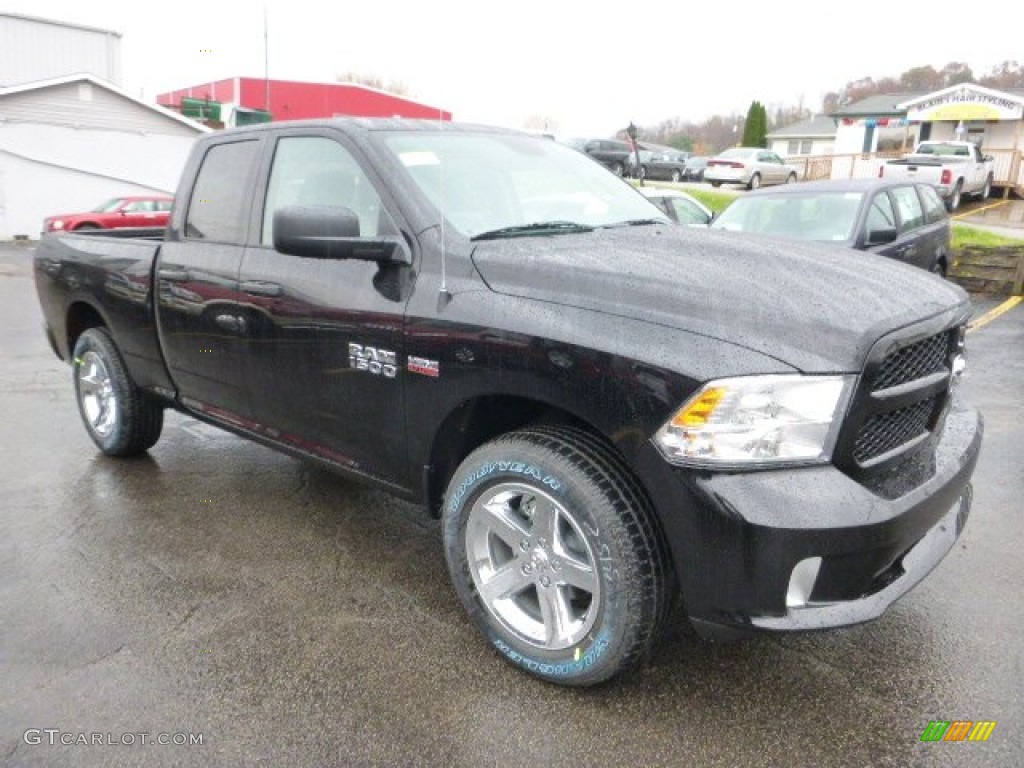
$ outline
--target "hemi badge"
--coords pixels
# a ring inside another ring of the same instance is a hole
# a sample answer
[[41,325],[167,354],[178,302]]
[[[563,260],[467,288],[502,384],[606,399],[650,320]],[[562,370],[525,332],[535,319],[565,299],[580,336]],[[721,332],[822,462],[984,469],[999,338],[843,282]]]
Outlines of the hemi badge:
[[414,356],[409,356],[407,364],[408,371],[434,378],[439,377],[439,362],[437,361]]

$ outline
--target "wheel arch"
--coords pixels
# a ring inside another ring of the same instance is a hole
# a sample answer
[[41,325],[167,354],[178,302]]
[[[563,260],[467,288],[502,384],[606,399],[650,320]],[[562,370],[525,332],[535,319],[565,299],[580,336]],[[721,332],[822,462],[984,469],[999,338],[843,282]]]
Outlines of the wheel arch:
[[477,396],[463,401],[445,416],[434,435],[424,472],[424,494],[431,516],[439,517],[443,498],[448,482],[462,461],[476,448],[501,434],[530,425],[538,424],[572,426],[592,434],[606,444],[621,457],[621,453],[601,430],[585,419],[563,408],[540,400],[518,395],[501,394]]
[[105,327],[109,329],[109,324],[96,307],[89,302],[78,300],[69,304],[65,317],[65,339],[69,356],[73,353],[78,338],[87,330],[94,327]]

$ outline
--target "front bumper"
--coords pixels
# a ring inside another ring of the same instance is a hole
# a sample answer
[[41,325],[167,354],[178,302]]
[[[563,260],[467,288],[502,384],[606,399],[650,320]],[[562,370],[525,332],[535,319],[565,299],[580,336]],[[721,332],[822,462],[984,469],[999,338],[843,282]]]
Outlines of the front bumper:
[[790,631],[827,628],[860,623],[878,617],[893,602],[922,580],[951,549],[969,515],[971,500],[970,479],[978,458],[983,430],[981,416],[973,409],[955,402],[926,459],[920,459],[912,470],[928,478],[906,492],[904,476],[892,480],[901,495],[886,494],[884,488],[869,489],[831,466],[739,473],[700,472],[668,467],[660,455],[641,457],[641,471],[650,487],[673,556],[686,610],[699,633],[719,637],[752,630]]

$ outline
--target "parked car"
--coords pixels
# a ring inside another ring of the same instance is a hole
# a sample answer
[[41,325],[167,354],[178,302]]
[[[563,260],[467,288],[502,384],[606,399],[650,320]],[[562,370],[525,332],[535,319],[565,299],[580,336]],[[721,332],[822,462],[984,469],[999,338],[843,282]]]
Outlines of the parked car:
[[708,226],[714,218],[714,213],[702,203],[692,196],[680,190],[661,187],[640,187],[639,191],[662,210],[675,222],[682,225],[704,227]]
[[920,143],[913,152],[899,159],[886,161],[879,169],[879,178],[905,179],[935,185],[951,213],[958,209],[963,195],[971,195],[983,200],[990,195],[994,174],[994,158],[990,155],[984,155],[975,143],[967,141],[926,141]]
[[690,181],[703,181],[706,168],[710,158],[703,156],[692,156],[687,158],[684,170],[684,179]]
[[43,232],[100,229],[166,227],[174,199],[168,196],[128,196],[111,199],[89,212],[61,214],[44,218]]
[[798,172],[796,168],[786,165],[778,154],[767,149],[744,147],[736,147],[721,153],[708,161],[704,174],[704,180],[717,187],[723,183],[742,184],[752,190],[764,185],[795,183],[798,179]]
[[616,139],[570,139],[567,143],[571,147],[591,157],[617,176],[626,176],[626,170],[632,165],[633,148],[628,141],[620,141]]
[[631,175],[636,178],[677,182],[683,179],[685,171],[687,156],[685,152],[660,152],[649,150],[641,150],[639,154],[640,164],[639,172],[632,167],[636,163],[631,163]]
[[815,181],[771,190],[763,190],[738,197],[714,222],[712,228],[732,231],[753,232],[790,238],[827,242],[888,256],[945,276],[950,262],[950,219],[943,202],[933,186],[905,180],[852,179]]

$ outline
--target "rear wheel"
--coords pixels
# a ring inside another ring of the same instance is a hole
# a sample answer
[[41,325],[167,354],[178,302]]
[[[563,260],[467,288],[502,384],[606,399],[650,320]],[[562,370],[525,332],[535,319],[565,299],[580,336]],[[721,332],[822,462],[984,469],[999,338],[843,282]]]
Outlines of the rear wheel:
[[958,180],[950,196],[947,206],[949,212],[954,212],[959,208],[962,195],[962,181]]
[[791,173],[787,178],[786,183],[788,184],[792,184],[797,182],[797,177],[795,173]]
[[713,181],[710,182],[710,183],[712,187],[717,188],[721,186],[721,182]]
[[678,169],[674,169],[671,174],[671,181],[677,183],[682,180],[682,174]]
[[477,449],[465,459],[449,483],[445,500],[443,528],[447,563],[457,594],[479,629],[507,662],[540,678],[565,685],[584,686],[602,682],[634,665],[648,653],[671,603],[673,584],[665,546],[651,507],[639,485],[609,446],[587,432],[563,427],[534,427],[507,434]]
[[761,185],[761,179],[760,174],[754,173],[751,177],[747,185],[749,190],[753,190],[758,189]]
[[120,354],[106,329],[97,327],[86,330],[75,344],[72,366],[76,398],[81,417],[93,442],[107,455],[119,457],[136,455],[146,451],[159,440],[163,424],[163,408],[137,388],[131,378]]

